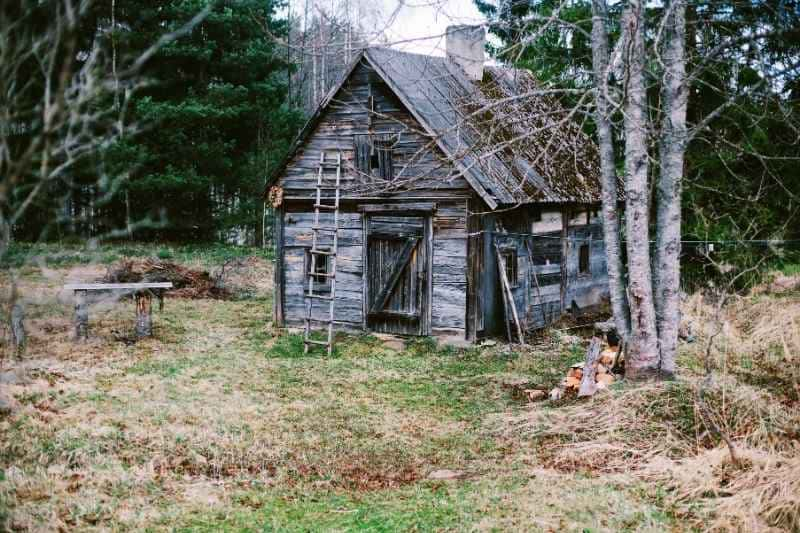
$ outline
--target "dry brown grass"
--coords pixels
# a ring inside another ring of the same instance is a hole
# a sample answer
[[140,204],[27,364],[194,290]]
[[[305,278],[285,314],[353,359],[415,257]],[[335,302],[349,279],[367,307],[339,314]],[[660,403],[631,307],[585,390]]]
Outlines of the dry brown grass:
[[[270,276],[244,264],[229,278],[248,298],[233,301],[167,300],[165,311],[155,315],[155,337],[132,345],[119,342],[117,333],[131,327],[133,311],[128,301],[91,310],[92,342],[77,345],[69,339],[71,306],[55,296],[68,271],[30,272],[22,281],[30,300],[31,345],[25,361],[8,363],[28,378],[9,387],[20,406],[13,416],[0,419],[0,453],[5,479],[0,481],[0,521],[22,530],[165,530],[198,524],[198,529],[261,529],[267,524],[304,530],[415,529],[658,531],[688,527],[737,530],[797,527],[798,416],[787,386],[766,386],[767,369],[777,369],[796,338],[782,316],[776,328],[769,314],[793,316],[796,296],[760,296],[731,304],[728,330],[714,350],[717,378],[707,398],[716,423],[735,440],[743,465],[733,469],[716,436],[704,427],[695,407],[698,359],[705,332],[696,330],[697,343],[682,345],[685,370],[681,381],[628,388],[622,383],[586,402],[524,405],[503,384],[522,377],[543,388],[555,383],[583,348],[577,338],[571,350],[561,339],[529,353],[505,348],[443,352],[423,342],[402,353],[383,348],[378,340],[343,339],[338,357],[304,357],[295,337],[272,338],[266,323]],[[436,468],[464,471],[464,478],[450,483],[425,479]],[[706,302],[695,302],[699,320],[707,313]],[[775,365],[746,364],[770,358]]]
[[[630,473],[647,482],[655,481],[666,490],[663,500],[683,523],[701,530],[732,531],[800,530],[800,414],[798,407],[797,374],[800,364],[800,294],[784,293],[779,297],[761,294],[736,297],[724,308],[722,330],[712,347],[714,378],[705,398],[714,425],[707,427],[697,405],[707,338],[716,329],[714,304],[695,294],[685,302],[684,315],[691,324],[696,341],[681,347],[684,370],[678,382],[652,383],[630,388],[622,384],[585,402],[570,402],[556,409],[535,409],[518,416],[501,415],[498,432],[506,436],[523,435],[534,439],[545,451],[541,455],[544,465],[562,472],[581,472],[591,476]],[[734,461],[713,427],[717,427],[734,442],[738,463]]]

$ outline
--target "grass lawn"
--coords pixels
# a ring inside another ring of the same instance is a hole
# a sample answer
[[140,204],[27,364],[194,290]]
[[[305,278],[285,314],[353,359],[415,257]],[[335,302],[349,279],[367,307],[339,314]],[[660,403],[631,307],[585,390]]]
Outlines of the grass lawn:
[[[38,530],[320,531],[475,530],[575,531],[660,531],[680,528],[663,503],[658,488],[626,473],[551,468],[551,447],[532,430],[518,431],[513,421],[532,419],[559,407],[522,402],[506,384],[520,378],[548,389],[559,380],[568,364],[579,358],[584,345],[556,336],[535,348],[513,351],[504,346],[464,349],[445,348],[425,339],[409,343],[404,351],[394,351],[374,337],[340,337],[334,357],[302,354],[302,339],[295,335],[276,336],[269,323],[271,303],[269,286],[245,299],[223,301],[167,299],[164,311],[155,314],[155,337],[132,344],[123,341],[133,324],[133,305],[126,301],[91,310],[91,341],[82,345],[71,341],[71,303],[57,290],[65,278],[100,273],[103,268],[75,260],[71,266],[54,265],[22,271],[21,288],[27,296],[31,342],[23,362],[5,361],[4,371],[25,369],[31,380],[7,386],[20,405],[13,414],[0,419],[0,528]],[[453,470],[459,479],[431,479],[431,472]],[[211,266],[223,259],[208,253],[195,263]]]

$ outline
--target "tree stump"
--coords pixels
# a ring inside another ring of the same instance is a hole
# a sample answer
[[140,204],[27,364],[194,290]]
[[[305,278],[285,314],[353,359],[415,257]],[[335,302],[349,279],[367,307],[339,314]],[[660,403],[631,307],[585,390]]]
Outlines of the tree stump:
[[88,339],[88,327],[89,317],[87,301],[86,297],[87,293],[85,290],[77,290],[74,292],[75,296],[75,334],[76,340],[83,340]]
[[147,337],[152,335],[152,325],[151,310],[152,296],[150,291],[142,291],[135,294],[136,312],[136,318],[135,333],[137,338]]

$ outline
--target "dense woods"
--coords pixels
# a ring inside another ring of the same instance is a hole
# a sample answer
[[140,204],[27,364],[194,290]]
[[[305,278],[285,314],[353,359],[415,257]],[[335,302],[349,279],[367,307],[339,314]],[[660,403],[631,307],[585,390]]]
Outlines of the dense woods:
[[[356,1],[333,7],[306,0],[299,12],[283,0],[167,0],[156,3],[131,0],[85,2],[62,13],[71,3],[19,1],[2,6],[8,42],[20,48],[50,47],[65,79],[71,80],[83,71],[91,71],[92,89],[85,104],[104,117],[103,126],[91,128],[98,142],[71,162],[69,171],[41,185],[42,177],[33,160],[3,207],[10,212],[25,207],[8,227],[15,240],[60,240],[72,238],[151,239],[182,241],[220,241],[243,244],[259,244],[271,219],[265,215],[261,194],[265,178],[308,116],[365,42],[361,25],[375,9]],[[49,88],[37,55],[19,57],[7,74],[29,80],[22,99],[5,102],[10,120],[4,131],[11,147],[10,158],[16,158],[42,136],[39,105]],[[39,39],[49,31],[54,35],[49,42]],[[61,14],[48,20],[48,13]]]
[[[609,268],[609,285],[616,328],[631,345],[626,374],[631,377],[674,374],[680,319],[681,262],[682,244],[690,236],[739,244],[707,262],[719,273],[738,271],[737,278],[745,274],[749,263],[762,263],[766,257],[754,258],[749,247],[755,238],[785,242],[797,237],[799,175],[794,168],[798,157],[798,23],[800,15],[796,2],[714,2],[673,0],[661,3],[589,1],[477,2],[478,7],[489,17],[501,44],[496,51],[499,58],[533,70],[543,83],[564,94],[564,102],[584,117],[587,130],[596,134],[602,160],[604,231]],[[619,216],[616,190],[624,191],[624,216]]]
[[[796,126],[800,105],[800,6],[795,1],[697,1],[686,2],[686,45],[687,71],[691,73],[687,118],[690,124],[697,124],[713,113],[687,149],[683,204],[686,237],[705,239],[800,238],[798,219],[800,176],[796,164],[800,151]],[[590,89],[595,82],[592,63],[592,1],[537,0],[529,2],[475,0],[479,8],[491,20],[491,29],[498,39],[494,51],[499,59],[533,71],[539,80],[562,89]],[[661,36],[660,19],[665,7],[659,3],[645,3],[645,13],[649,26],[645,37],[649,47]],[[650,109],[658,109],[660,94],[657,59],[647,66],[647,96]],[[626,2],[609,2],[609,30],[612,43],[620,36],[619,18]],[[569,106],[577,103],[579,91],[565,92],[563,98]],[[595,123],[591,116],[584,124],[590,132],[595,130]],[[619,171],[622,145],[615,145]],[[622,121],[621,112],[613,120]]]

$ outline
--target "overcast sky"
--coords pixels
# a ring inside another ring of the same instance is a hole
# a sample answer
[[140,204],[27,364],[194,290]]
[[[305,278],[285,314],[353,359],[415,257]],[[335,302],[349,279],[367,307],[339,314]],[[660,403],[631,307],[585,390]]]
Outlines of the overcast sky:
[[453,24],[484,24],[485,19],[475,6],[473,0],[403,0],[402,4],[395,0],[377,0],[381,5],[381,10],[384,18],[385,36],[393,48],[433,55],[444,55],[444,35],[446,27]]

